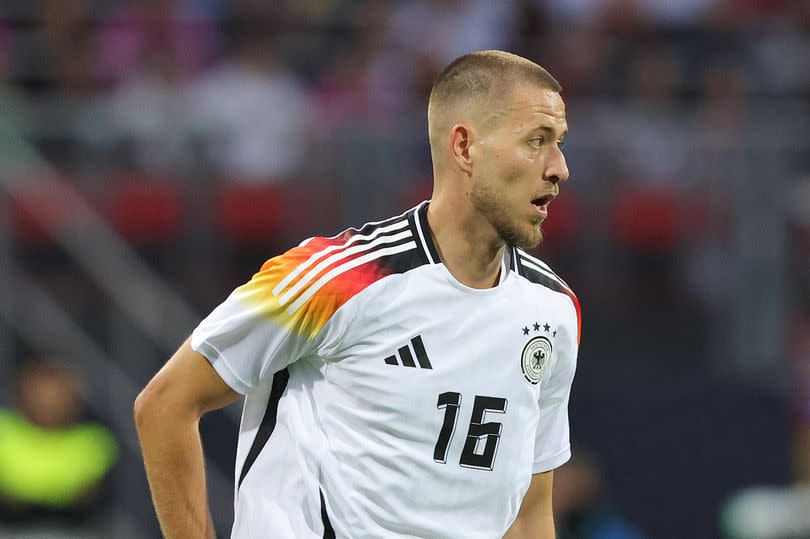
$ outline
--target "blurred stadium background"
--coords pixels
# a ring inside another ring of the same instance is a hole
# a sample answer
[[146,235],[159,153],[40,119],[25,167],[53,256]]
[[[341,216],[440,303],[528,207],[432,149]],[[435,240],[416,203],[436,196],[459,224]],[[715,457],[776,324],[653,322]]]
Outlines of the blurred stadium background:
[[[571,131],[565,145],[572,177],[551,209],[545,242],[537,252],[574,286],[584,307],[583,339],[571,410],[574,445],[590,472],[560,475],[562,538],[608,537],[572,531],[587,515],[605,510],[633,525],[639,536],[652,538],[787,537],[742,521],[732,501],[749,487],[799,485],[810,479],[810,6],[808,0],[131,0],[1,0],[0,19],[0,408],[0,537],[159,537],[130,414],[136,394],[201,318],[267,258],[312,234],[327,233],[404,210],[429,195],[431,170],[426,135],[426,98],[437,71],[456,55],[496,47],[522,54],[546,66],[563,83]],[[232,473],[239,408],[209,415],[203,422],[213,516],[221,536],[227,536],[232,510]],[[71,432],[83,425],[98,427],[90,435],[97,471],[50,448],[46,432]],[[789,529],[793,514],[776,518],[766,496],[764,519]],[[84,469],[84,477],[64,481],[65,469]]]

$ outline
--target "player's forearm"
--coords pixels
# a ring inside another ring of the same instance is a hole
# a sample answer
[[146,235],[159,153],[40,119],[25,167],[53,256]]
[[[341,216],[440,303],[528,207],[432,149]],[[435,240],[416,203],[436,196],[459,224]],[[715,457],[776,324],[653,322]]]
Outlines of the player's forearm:
[[199,419],[190,416],[182,417],[157,410],[155,404],[136,405],[136,423],[142,449],[145,467],[153,501],[163,534],[168,539],[203,538],[215,538],[208,506],[205,479],[203,451],[198,428]]

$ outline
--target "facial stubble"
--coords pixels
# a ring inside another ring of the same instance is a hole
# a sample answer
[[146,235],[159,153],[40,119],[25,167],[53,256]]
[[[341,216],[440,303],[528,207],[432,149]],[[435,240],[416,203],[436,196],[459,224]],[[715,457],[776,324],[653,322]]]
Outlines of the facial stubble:
[[541,227],[542,221],[540,217],[531,219],[530,225],[522,225],[504,205],[500,196],[490,183],[478,182],[470,194],[471,202],[478,212],[490,223],[507,246],[528,250],[533,249],[543,241],[543,233]]

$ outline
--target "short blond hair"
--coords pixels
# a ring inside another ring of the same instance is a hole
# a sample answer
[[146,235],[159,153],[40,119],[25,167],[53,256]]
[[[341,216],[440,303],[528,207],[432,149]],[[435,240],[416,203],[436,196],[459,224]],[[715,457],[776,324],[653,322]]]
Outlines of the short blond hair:
[[519,82],[527,82],[560,94],[562,88],[558,81],[545,69],[531,60],[511,53],[495,50],[485,50],[464,55],[451,62],[437,77],[432,87],[428,103],[428,124],[431,147],[435,157],[439,142],[436,138],[448,122],[447,113],[456,110],[458,106],[469,103],[495,105],[508,96],[512,87]]

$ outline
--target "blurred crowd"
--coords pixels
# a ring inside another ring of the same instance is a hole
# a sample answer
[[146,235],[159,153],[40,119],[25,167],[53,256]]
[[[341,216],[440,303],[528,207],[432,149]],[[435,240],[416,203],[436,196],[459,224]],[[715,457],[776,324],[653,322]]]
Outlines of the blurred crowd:
[[[266,1],[256,0],[39,0],[5,0],[0,8],[0,129],[5,132],[0,167],[17,172],[42,158],[95,203],[125,237],[135,243],[156,244],[199,230],[226,238],[227,243],[259,244],[264,253],[287,246],[301,236],[385,216],[427,196],[431,172],[425,133],[425,103],[433,78],[447,62],[466,51],[496,47],[521,53],[547,67],[563,84],[572,132],[568,150],[573,180],[549,222],[549,254],[577,259],[568,266],[624,266],[610,285],[572,274],[572,281],[596,286],[595,294],[679,294],[684,286],[699,301],[723,300],[730,287],[724,269],[729,256],[721,244],[731,241],[738,207],[762,196],[756,189],[742,192],[734,184],[773,174],[768,159],[789,159],[786,176],[807,168],[806,105],[810,90],[810,4],[805,0],[498,0],[424,0],[408,2],[349,0]],[[618,262],[593,253],[588,261],[572,251],[590,234],[597,243],[630,252]],[[24,216],[12,211],[16,232],[24,238],[37,235]],[[791,187],[800,180],[789,176],[778,187]]]
[[[75,193],[201,313],[205,312],[270,256],[312,234],[335,234],[344,227],[398,213],[430,195],[431,170],[426,131],[426,102],[433,79],[450,60],[472,50],[504,48],[543,64],[564,86],[570,132],[565,149],[572,178],[552,207],[540,253],[575,287],[585,308],[582,388],[594,399],[605,396],[595,381],[620,369],[627,385],[656,369],[668,380],[704,369],[760,375],[787,370],[791,373],[798,476],[810,480],[810,208],[810,6],[809,0],[108,0],[3,0],[0,4],[0,186],[7,194],[13,255],[21,268],[40,279],[89,333],[103,342],[109,337],[97,285],[72,274],[70,259],[54,247],[59,236],[84,218],[65,199],[65,188]],[[145,377],[165,356],[149,360],[135,377]]]

